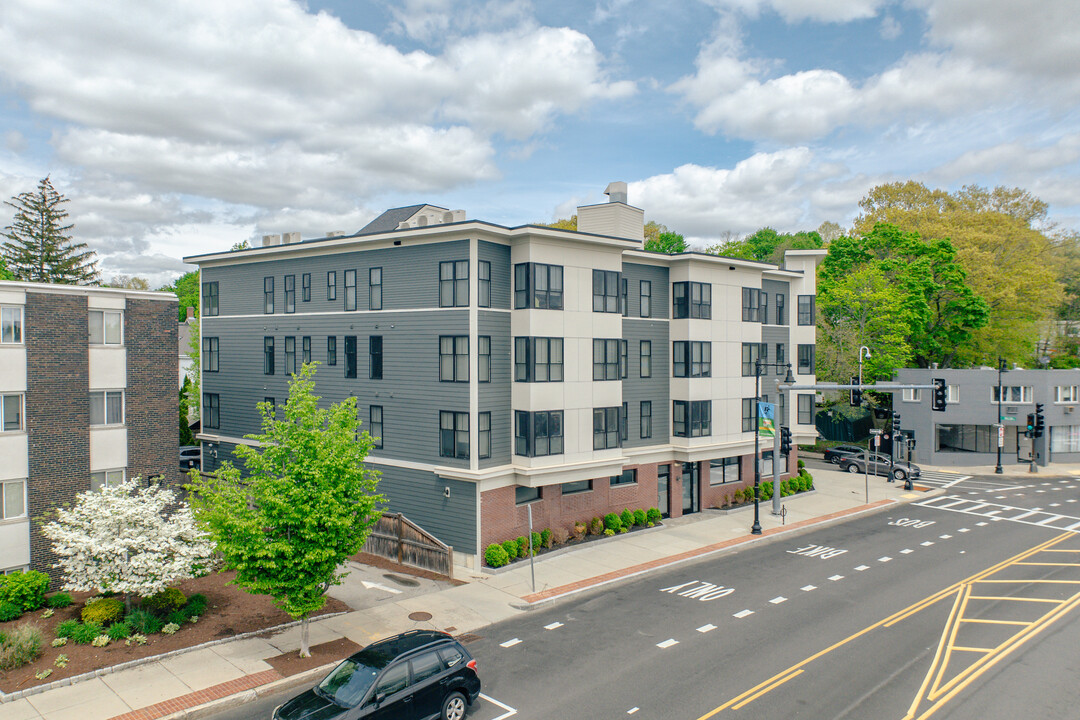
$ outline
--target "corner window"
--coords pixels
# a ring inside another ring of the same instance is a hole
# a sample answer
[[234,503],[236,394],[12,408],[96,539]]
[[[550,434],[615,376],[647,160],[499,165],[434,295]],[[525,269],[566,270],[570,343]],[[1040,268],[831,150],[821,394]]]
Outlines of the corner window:
[[798,424],[804,424],[808,425],[814,423],[813,413],[814,401],[814,396],[809,394],[799,394],[797,397],[797,420]]
[[639,316],[643,318],[647,318],[651,317],[651,281],[645,280],[640,280],[640,299]]
[[327,350],[326,357],[328,366],[336,366],[337,362],[337,340],[336,336],[327,336]]
[[273,337],[264,337],[264,375],[275,375],[275,349],[274,344],[275,342]]
[[302,339],[302,364],[308,364],[312,362],[311,353],[311,336],[304,336]]
[[639,347],[639,376],[642,378],[651,378],[651,361],[652,357],[651,348],[651,341],[645,340],[641,340]]
[[295,313],[295,275],[287,275],[284,277],[285,285],[285,313]]
[[123,311],[90,310],[88,326],[89,330],[89,342],[93,345],[123,345]]
[[515,505],[521,505],[533,502],[538,501],[542,498],[542,489],[523,486],[515,486]]
[[264,277],[264,314],[274,314],[274,277]]
[[378,449],[383,449],[383,406],[373,405],[369,407],[369,425],[368,432],[373,441],[373,448]]
[[600,381],[619,380],[621,375],[620,368],[620,349],[621,341],[617,339],[605,339],[595,338],[593,342],[593,381]]
[[490,336],[478,336],[478,382],[485,383],[491,382],[491,340]]
[[0,519],[4,520],[26,516],[26,480],[20,479],[0,482]]
[[619,422],[620,445],[628,442],[628,423],[629,403],[624,401],[621,408]]
[[344,270],[345,295],[344,302],[344,311],[356,311],[356,270]]
[[798,325],[803,326],[815,325],[816,299],[814,295],[800,295],[798,298]]
[[344,343],[345,366],[343,375],[347,378],[357,378],[357,336],[345,336]]
[[711,377],[711,342],[685,341],[674,341],[673,346],[673,376],[682,378],[695,377]]
[[743,398],[741,406],[742,407],[741,418],[741,432],[754,432],[756,425],[756,419],[755,415],[756,405],[755,398]]
[[815,346],[811,344],[800,344],[798,347],[798,374],[815,374]]
[[219,285],[217,281],[212,282],[207,282],[202,284],[202,316],[217,316],[219,313]]
[[652,437],[652,401],[640,401],[640,439],[647,439]]
[[707,400],[701,401],[681,401],[675,400],[673,404],[673,435],[677,437],[703,437],[711,434],[711,413],[712,401]]
[[741,465],[739,457],[729,457],[727,458],[709,460],[709,482],[710,486],[714,486],[729,483],[738,482],[742,479],[740,471]]
[[786,356],[785,345],[782,343],[776,343],[776,359],[775,361],[778,365],[775,372],[779,375],[784,374],[785,368],[779,366],[786,364]]
[[631,485],[637,485],[637,469],[628,469],[617,475],[611,476],[609,480],[609,484],[611,487]]
[[546,338],[516,337],[515,342],[515,382],[563,382],[563,338]]
[[205,427],[209,429],[220,429],[220,424],[219,412],[220,408],[220,398],[218,394],[214,393],[203,393],[203,418]]
[[514,309],[542,309],[563,310],[563,266],[534,263],[520,263],[515,266],[514,291]]
[[615,407],[595,408],[593,416],[594,422],[594,450],[600,450],[620,447],[619,436],[619,423],[621,411],[621,407]]
[[90,393],[90,425],[122,425],[124,421],[124,391],[120,390],[113,391],[99,391]]
[[337,297],[337,286],[336,282],[337,276],[336,271],[328,271],[327,276],[327,301],[335,301]]
[[369,310],[382,310],[383,304],[382,267],[374,267],[369,269]]
[[0,432],[16,432],[24,429],[23,416],[23,410],[24,394],[8,394],[0,395]]
[[491,261],[480,260],[478,263],[478,307],[491,307]]
[[383,336],[369,336],[369,379],[383,379]]
[[628,317],[629,313],[628,298],[628,278],[621,278],[620,283],[620,296],[619,294],[620,311],[623,317]]
[[764,291],[761,291],[760,300],[760,312],[762,324],[768,324],[768,293]]
[[764,343],[742,343],[742,349],[741,368],[743,377],[755,377],[756,365],[757,360],[767,361],[768,357],[767,349],[768,345]]
[[674,319],[698,318],[711,319],[711,284],[695,282],[677,282],[672,284],[672,292],[673,314]]
[[219,362],[219,338],[215,337],[204,337],[202,351],[203,351],[202,366],[204,372],[218,372]]
[[742,287],[742,322],[761,322],[761,292],[759,288]]
[[440,411],[440,456],[459,459],[469,459],[469,416],[467,412]]
[[589,492],[593,490],[593,484],[591,479],[587,480],[577,481],[560,484],[562,495],[568,495]]
[[439,289],[440,307],[467,307],[469,303],[469,289],[468,285],[469,275],[469,264],[467,260],[442,262],[439,263]]
[[620,273],[615,271],[607,271],[594,269],[592,273],[593,281],[593,312],[616,313],[620,312],[619,302],[620,292]]
[[468,336],[439,336],[439,354],[440,382],[469,382],[469,357]]
[[533,412],[515,411],[515,454],[524,457],[537,457],[562,454],[564,450],[563,421],[563,411],[545,411]]
[[285,365],[284,370],[287,375],[292,375],[296,373],[296,356],[295,337],[291,336],[284,337],[284,353]]
[[302,302],[310,302],[311,298],[311,277],[310,273],[304,273],[302,276]]

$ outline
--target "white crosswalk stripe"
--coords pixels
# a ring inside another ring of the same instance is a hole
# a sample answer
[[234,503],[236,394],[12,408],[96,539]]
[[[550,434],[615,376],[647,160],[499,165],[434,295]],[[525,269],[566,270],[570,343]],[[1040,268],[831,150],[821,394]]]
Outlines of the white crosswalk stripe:
[[971,500],[953,495],[945,495],[928,499],[914,504],[920,506],[988,518],[994,520],[1002,520],[1035,526],[1080,533],[1080,518],[1041,510],[1034,510],[1002,504],[988,503]]

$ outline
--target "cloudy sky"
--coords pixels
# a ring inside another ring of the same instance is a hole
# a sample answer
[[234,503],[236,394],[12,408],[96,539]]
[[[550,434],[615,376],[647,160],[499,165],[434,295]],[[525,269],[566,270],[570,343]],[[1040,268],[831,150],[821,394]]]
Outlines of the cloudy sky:
[[47,173],[68,197],[76,235],[99,253],[103,274],[142,275],[158,285],[186,269],[181,256],[222,249],[269,232],[300,231],[305,238],[358,229],[383,209],[422,202],[466,210],[468,217],[510,225],[567,217],[578,203],[603,201],[602,190],[612,179],[630,182],[630,203],[700,244],[770,226],[783,230],[814,229],[826,220],[849,224],[865,191],[882,182],[912,179],[951,190],[967,184],[1023,186],[1050,203],[1054,221],[1080,229],[1080,17],[1073,0],[682,0],[537,1],[519,0],[227,0],[61,2],[57,0],[4,0],[0,29],[0,198],[30,189]]

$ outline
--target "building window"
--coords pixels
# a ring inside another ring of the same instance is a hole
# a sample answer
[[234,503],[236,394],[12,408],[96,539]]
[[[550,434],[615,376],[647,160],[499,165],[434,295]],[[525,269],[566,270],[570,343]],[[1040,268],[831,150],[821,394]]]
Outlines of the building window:
[[762,290],[761,295],[760,311],[762,324],[768,324],[768,293]]
[[1050,427],[1050,449],[1051,453],[1080,453],[1080,426],[1076,425],[1069,426],[1063,425]]
[[336,336],[327,336],[327,366],[336,366],[337,362],[337,349]]
[[311,298],[311,277],[310,273],[304,273],[302,276],[302,302],[310,302]]
[[615,271],[606,271],[593,269],[592,273],[593,281],[593,312],[619,313],[620,273]]
[[369,336],[369,379],[383,379],[383,336]]
[[440,336],[439,341],[440,345],[439,356],[440,382],[469,382],[469,357],[468,336]]
[[814,295],[800,295],[798,298],[798,325],[803,326],[814,325],[816,312],[816,300]]
[[5,394],[0,396],[0,432],[13,432],[23,430],[23,394]]
[[621,343],[619,339],[598,339],[593,339],[593,381],[618,380],[620,377],[620,347]]
[[480,412],[478,415],[478,459],[487,459],[491,457],[491,412]]
[[123,345],[123,311],[114,311],[92,310],[89,313],[89,343],[95,345]]
[[478,263],[478,307],[491,307],[491,261],[480,260]]
[[369,310],[382,310],[383,306],[382,281],[382,267],[374,267],[369,269]]
[[515,266],[515,309],[524,309],[529,308],[563,310],[563,266],[534,263],[520,263]]
[[302,339],[302,364],[308,364],[312,362],[311,353],[311,336],[304,336]]
[[921,402],[922,399],[921,394],[921,389],[915,389],[907,388],[902,391],[902,400],[905,402]]
[[624,379],[628,378],[628,340],[622,339],[620,342],[620,353],[619,366],[620,378]]
[[219,415],[220,407],[220,398],[218,394],[214,393],[203,393],[203,416],[204,426],[209,429],[220,429],[220,419]]
[[742,343],[742,356],[741,369],[743,377],[754,377],[755,373],[757,360],[767,361],[768,357],[768,344],[764,343]]
[[295,313],[295,275],[287,275],[284,277],[285,285],[285,313]]
[[277,413],[277,409],[276,398],[272,397],[265,397],[263,402],[267,404],[270,417],[276,419]]
[[958,404],[960,401],[959,385],[947,385],[946,390],[946,404]]
[[773,450],[763,450],[762,452],[759,471],[761,478],[774,477]]
[[742,321],[747,322],[761,322],[762,313],[761,302],[761,290],[757,288],[742,287]]
[[537,457],[562,454],[564,450],[563,411],[540,411],[531,413],[522,411],[515,411],[515,454],[524,457]]
[[26,507],[26,481],[21,479],[4,481],[0,484],[2,491],[0,498],[0,521],[25,516],[27,512]]
[[628,317],[629,313],[628,302],[628,278],[621,278],[620,283],[620,294],[619,298],[620,306],[620,311],[623,317]]
[[328,271],[327,276],[327,301],[336,301],[337,295],[336,277],[337,277],[336,271]]
[[797,408],[798,415],[797,419],[799,424],[813,424],[814,420],[813,416],[814,396],[809,394],[800,394],[797,396],[798,410]]
[[344,270],[344,276],[345,290],[344,307],[345,311],[355,311],[357,306],[356,301],[356,270]]
[[786,356],[785,345],[782,343],[776,343],[776,358],[775,362],[777,363],[776,372],[779,375],[784,374],[785,368],[780,366],[786,364]]
[[[1077,403],[1080,399],[1080,394],[1077,393],[1080,386],[1073,385],[1071,386],[1056,386],[1055,391],[1055,403]],[[957,386],[949,386],[950,389]]]
[[125,470],[120,469],[110,470],[94,472],[90,473],[90,484],[91,490],[97,491],[106,488],[114,487],[122,483],[125,479]]
[[756,424],[755,410],[756,406],[755,398],[742,398],[741,429],[742,432],[754,432]]
[[274,277],[264,277],[264,314],[274,314]]
[[1003,386],[1000,388],[1001,392],[1001,400],[998,395],[999,389],[998,385],[991,387],[991,403],[998,403],[1000,402],[1009,403],[1027,404],[1032,402],[1033,389],[1032,386]]
[[203,354],[202,363],[202,367],[205,372],[218,372],[219,366],[219,338],[215,337],[204,337],[202,347]]
[[491,382],[491,340],[490,336],[478,336],[478,382],[485,383]]
[[711,342],[677,341],[673,343],[673,376],[682,378],[691,377],[711,377]]
[[[998,439],[998,429],[992,425],[968,425],[951,424],[947,425],[935,425],[935,451],[945,453],[991,453],[996,451]],[[1018,427],[1005,425],[1003,452],[1011,455],[1017,452]]]
[[709,461],[709,485],[713,486],[737,482],[741,481],[741,463],[739,457],[727,457],[729,458],[714,459]]
[[467,412],[460,412],[440,411],[440,456],[461,459],[469,459],[469,416]]
[[537,488],[522,486],[515,486],[515,505],[521,505],[526,504],[540,500],[542,496],[541,488]]
[[593,487],[592,479],[587,480],[577,481],[560,484],[562,495],[567,495],[583,493],[592,491]]
[[515,382],[563,382],[563,338],[537,338],[517,337],[515,341]]
[[594,451],[619,447],[619,418],[621,409],[618,405],[614,407],[595,408],[593,413],[594,423]]
[[202,312],[203,316],[217,316],[219,313],[219,286],[217,281],[212,282],[207,282],[202,284]]
[[292,375],[296,373],[296,358],[295,337],[291,336],[284,337],[284,353],[285,365],[284,370],[286,375]]
[[345,336],[344,348],[345,362],[344,376],[347,378],[357,378],[357,340],[356,336]]
[[467,307],[469,303],[468,270],[469,264],[467,260],[457,261],[439,262],[439,285],[440,307]]
[[124,421],[124,390],[100,391],[90,393],[90,425],[122,425]]
[[698,401],[681,401],[675,400],[673,404],[673,435],[677,437],[703,437],[711,434],[711,413],[712,401],[708,400]]
[[619,422],[620,443],[623,444],[627,442],[628,438],[628,423],[629,403],[624,401],[621,408]]
[[374,449],[383,449],[383,406],[373,405],[369,407],[369,435],[372,437]]
[[672,289],[673,315],[674,319],[696,318],[711,319],[711,284],[695,282],[675,282]]
[[815,346],[811,344],[798,344],[798,374],[815,374]]
[[785,296],[779,292],[776,297],[776,325],[786,325],[785,308]]
[[640,401],[640,438],[645,439],[652,437],[652,405],[651,401]]
[[621,474],[612,476],[609,479],[609,485],[613,487],[637,484],[637,469],[625,469]]
[[639,313],[640,317],[646,318],[651,317],[651,281],[645,280],[640,280],[640,302]]
[[652,357],[651,350],[651,341],[645,340],[641,340],[639,347],[639,375],[642,379],[651,377],[651,361]]
[[264,375],[275,375],[275,349],[274,345],[275,341],[273,337],[264,337]]

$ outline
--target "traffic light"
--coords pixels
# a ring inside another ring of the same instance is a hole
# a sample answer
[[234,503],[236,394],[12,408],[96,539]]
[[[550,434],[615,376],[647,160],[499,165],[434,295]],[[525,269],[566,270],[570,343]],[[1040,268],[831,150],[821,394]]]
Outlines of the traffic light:
[[[854,388],[850,390],[850,405],[853,407],[857,407],[861,406],[862,400],[862,392],[861,388]],[[855,376],[851,376],[851,385],[860,385],[859,377]]]
[[932,407],[933,411],[946,411],[946,381],[942,378],[934,378],[932,381],[934,386],[933,390]]
[[1045,423],[1043,413],[1043,403],[1036,403],[1036,411],[1034,416],[1035,420],[1033,437],[1038,438],[1042,437],[1045,429]]
[[1024,433],[1026,437],[1033,438],[1035,430],[1036,424],[1036,415],[1033,413],[1027,415],[1027,420],[1025,433]]
[[780,452],[782,455],[786,455],[790,454],[792,447],[792,440],[790,428],[786,426],[782,426],[780,429]]
[[899,412],[893,412],[892,416],[892,420],[893,430],[894,435],[900,432],[901,422],[901,417]]

